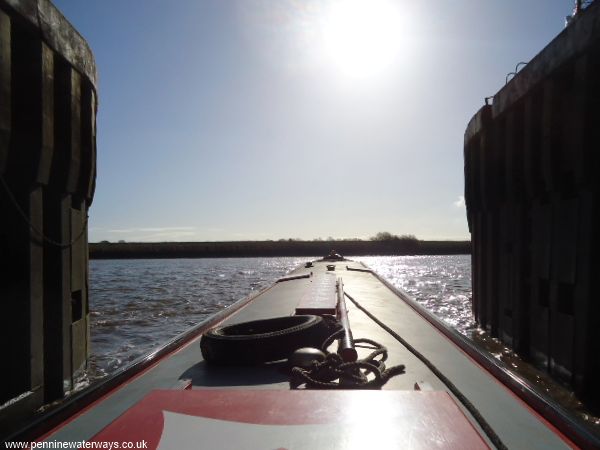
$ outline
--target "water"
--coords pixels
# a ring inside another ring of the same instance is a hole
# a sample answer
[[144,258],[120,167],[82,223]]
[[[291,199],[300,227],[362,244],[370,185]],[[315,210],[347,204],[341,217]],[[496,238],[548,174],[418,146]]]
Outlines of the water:
[[[307,261],[317,258],[281,258],[176,259],[168,260],[90,260],[91,369],[89,373],[92,380],[105,376],[124,366],[225,307],[246,296],[269,285],[278,278]],[[371,257],[358,258],[396,286],[410,293],[413,297],[448,323],[467,335],[475,326],[470,309],[470,256]]]
[[476,328],[476,323],[472,314],[471,285],[471,260],[469,255],[456,255],[448,256],[435,256],[360,257],[356,259],[364,263],[395,286],[405,291],[418,302],[463,334],[470,337]]

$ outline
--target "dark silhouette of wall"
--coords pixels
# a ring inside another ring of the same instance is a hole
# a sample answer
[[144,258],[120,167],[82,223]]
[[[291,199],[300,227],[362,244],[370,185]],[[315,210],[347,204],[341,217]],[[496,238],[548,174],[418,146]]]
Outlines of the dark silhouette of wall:
[[0,0],[0,334],[0,352],[4,361],[0,397],[0,436],[41,405],[60,398],[73,387],[73,374],[86,364],[88,352],[87,211],[93,197],[96,159],[95,119],[97,106],[95,66],[93,56],[86,43],[48,0]]
[[600,365],[599,304],[594,282],[598,245],[597,231],[600,227],[598,202],[600,141],[600,3],[596,2],[571,21],[570,25],[493,97],[493,104],[484,106],[470,121],[465,134],[465,194],[469,226],[472,238],[473,310],[480,325],[554,376],[572,385],[583,400],[593,407],[600,408],[600,391],[597,381]]

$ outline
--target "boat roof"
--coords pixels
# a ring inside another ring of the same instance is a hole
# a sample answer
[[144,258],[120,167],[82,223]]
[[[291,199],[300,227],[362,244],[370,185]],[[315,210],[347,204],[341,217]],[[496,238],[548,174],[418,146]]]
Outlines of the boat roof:
[[[391,286],[359,262],[347,261],[335,262],[335,271],[326,269],[332,262],[314,262],[313,267],[301,267],[268,288],[239,302],[197,328],[194,336],[150,363],[134,376],[103,393],[92,402],[40,438],[53,441],[87,441],[113,435],[114,430],[132,430],[131,418],[141,411],[153,411],[155,421],[173,424],[178,431],[190,415],[203,420],[202,428],[212,424],[216,430],[223,428],[222,420],[229,420],[233,430],[248,422],[235,417],[236,412],[249,406],[239,399],[252,398],[257,418],[263,409],[278,404],[283,410],[276,414],[287,417],[294,414],[301,401],[309,399],[313,409],[326,411],[328,407],[354,410],[355,418],[344,416],[346,421],[361,422],[374,413],[382,425],[377,432],[398,440],[397,427],[403,424],[422,442],[438,439],[442,447],[446,446],[442,430],[455,426],[459,429],[472,429],[475,434],[463,433],[465,448],[495,447],[472,413],[435,372],[403,344],[398,336],[414,347],[453,384],[496,433],[506,447],[536,449],[574,448],[575,444],[505,385],[466,350],[405,294]],[[201,334],[211,327],[292,315],[297,306],[320,278],[325,276],[342,277],[344,289],[356,303],[347,300],[348,317],[354,337],[371,339],[384,345],[388,351],[387,366],[405,364],[405,373],[392,378],[378,392],[290,390],[289,377],[279,364],[217,366],[203,361],[199,345]],[[222,413],[215,415],[198,413],[203,402],[220,398]],[[310,425],[329,422],[321,416],[308,421]],[[417,422],[402,415],[401,411],[413,411],[412,417],[420,417]],[[183,422],[172,421],[179,414],[184,416]],[[301,422],[286,422],[287,426],[308,424]],[[307,433],[297,428],[300,437]],[[268,426],[279,425],[271,419]],[[178,409],[172,405],[188,405]]]

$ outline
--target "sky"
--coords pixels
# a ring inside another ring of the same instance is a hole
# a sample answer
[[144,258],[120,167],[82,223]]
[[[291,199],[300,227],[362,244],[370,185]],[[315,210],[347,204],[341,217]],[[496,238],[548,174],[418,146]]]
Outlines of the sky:
[[530,60],[561,31],[574,3],[567,0],[429,0],[179,0],[172,2],[153,0],[54,0],[55,4],[91,45],[98,69],[97,188],[89,213],[89,242],[198,241],[339,238],[368,238],[381,231],[414,235],[421,239],[469,239],[463,195],[463,137],[467,123],[488,98],[499,90],[518,62]]

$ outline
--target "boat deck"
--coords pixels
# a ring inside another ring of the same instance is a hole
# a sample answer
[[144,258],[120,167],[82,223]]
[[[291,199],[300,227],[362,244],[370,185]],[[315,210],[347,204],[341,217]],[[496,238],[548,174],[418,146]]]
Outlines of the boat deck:
[[[343,278],[344,290],[364,308],[416,348],[452,382],[464,396],[468,398],[509,449],[548,449],[573,448],[572,443],[470,357],[420,313],[402,293],[391,289],[376,276],[359,263],[351,261],[315,262],[313,268],[299,268],[290,276],[313,272],[314,276],[278,282],[256,295],[230,316],[223,320],[222,325],[294,314],[296,306],[317,275],[324,275],[327,264],[336,264],[335,276]],[[46,435],[45,439],[63,441],[89,440],[114,420],[145,397],[150,391],[160,389],[176,389],[190,380],[192,390],[220,389],[266,390],[289,390],[289,380],[279,364],[267,364],[251,367],[210,365],[202,360],[198,337],[145,370],[128,382],[99,399],[63,426]],[[398,340],[359,309],[350,301],[346,300],[349,320],[354,338],[368,338],[387,346],[388,352],[387,367],[404,363],[407,372],[390,379],[382,391],[396,391],[415,392],[415,383],[424,391],[449,391],[447,386],[422,362],[405,348]],[[493,446],[460,401],[450,393],[455,402],[489,446]],[[363,356],[364,349],[359,349],[359,358]]]

